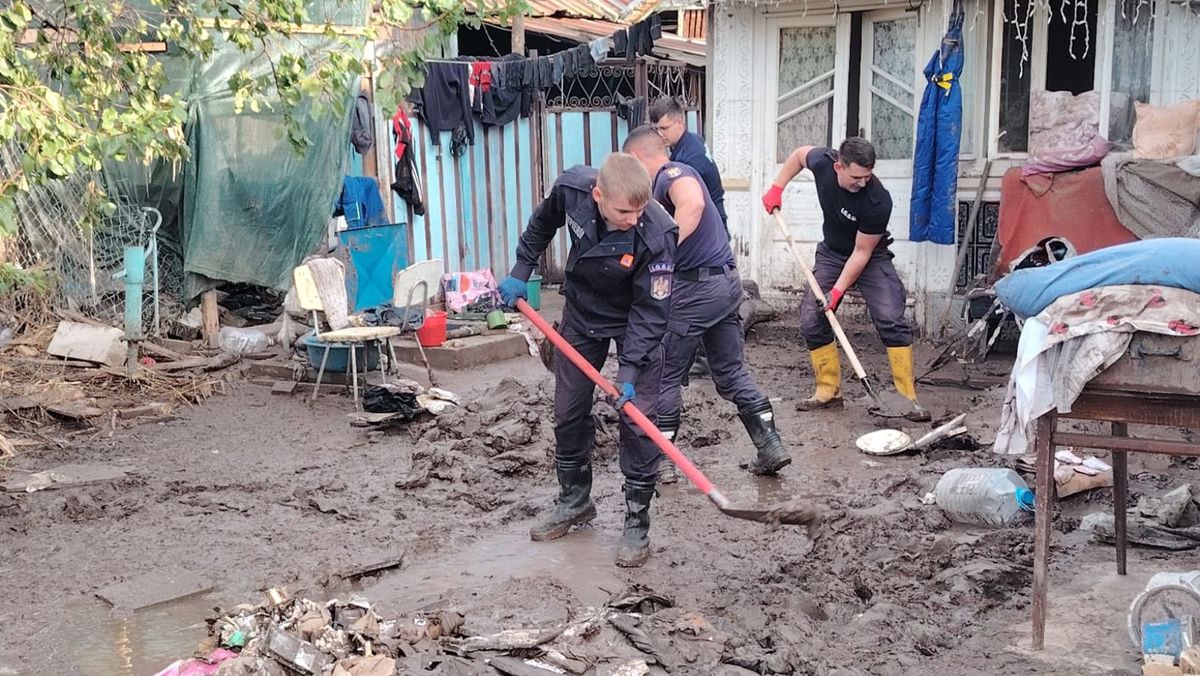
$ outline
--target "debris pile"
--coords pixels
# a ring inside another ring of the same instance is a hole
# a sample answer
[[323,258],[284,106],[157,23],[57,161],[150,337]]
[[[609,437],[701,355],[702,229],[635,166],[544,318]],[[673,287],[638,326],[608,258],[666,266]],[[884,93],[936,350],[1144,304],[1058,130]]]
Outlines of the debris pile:
[[42,445],[50,439],[63,423],[84,431],[115,428],[120,420],[168,418],[176,407],[194,404],[221,391],[223,380],[218,373],[239,362],[239,357],[176,341],[142,342],[138,368],[132,378],[125,363],[127,352],[122,332],[66,310],[63,321],[51,326],[27,327],[0,349],[0,439],[0,450]]
[[260,605],[242,605],[208,621],[209,632],[191,659],[176,661],[155,676],[190,676],[209,673],[219,676],[272,676],[283,674],[342,676],[389,676],[396,673],[452,674],[459,676],[506,674],[525,676],[544,674],[647,674],[652,667],[672,673],[745,673],[741,668],[766,674],[759,652],[717,629],[700,613],[675,607],[673,600],[637,584],[615,593],[602,608],[588,608],[565,622],[473,635],[468,631],[466,618],[456,611],[444,609],[409,613],[385,620],[368,600],[356,597],[319,603],[306,598],[289,599],[285,590],[272,588]]

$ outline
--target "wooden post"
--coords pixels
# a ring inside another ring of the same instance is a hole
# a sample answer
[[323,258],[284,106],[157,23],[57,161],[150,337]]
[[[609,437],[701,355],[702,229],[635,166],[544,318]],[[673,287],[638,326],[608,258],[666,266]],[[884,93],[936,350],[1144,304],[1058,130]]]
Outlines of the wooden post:
[[201,295],[201,310],[203,322],[203,336],[209,347],[219,347],[219,332],[220,328],[219,315],[219,309],[215,290],[208,290]]
[[518,14],[513,19],[511,41],[511,50],[513,54],[524,55],[526,47],[525,32],[525,18],[523,14]]

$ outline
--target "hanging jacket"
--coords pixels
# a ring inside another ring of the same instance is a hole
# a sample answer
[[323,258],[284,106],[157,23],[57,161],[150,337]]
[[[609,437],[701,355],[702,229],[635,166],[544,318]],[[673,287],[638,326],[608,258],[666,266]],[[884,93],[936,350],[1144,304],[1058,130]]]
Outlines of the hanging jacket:
[[372,109],[371,103],[365,93],[359,93],[356,98],[354,109],[352,113],[350,139],[353,146],[360,155],[364,155],[374,146],[374,131]]
[[411,123],[403,108],[398,108],[393,120],[393,131],[396,143],[395,178],[390,188],[412,208],[414,214],[420,216],[425,214],[423,199],[423,187],[416,165]]

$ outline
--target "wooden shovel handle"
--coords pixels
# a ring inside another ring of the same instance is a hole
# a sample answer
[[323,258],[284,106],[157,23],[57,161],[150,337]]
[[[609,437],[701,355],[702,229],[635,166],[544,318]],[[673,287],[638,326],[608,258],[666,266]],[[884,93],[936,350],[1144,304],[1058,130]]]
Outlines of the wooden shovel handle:
[[[818,303],[823,302],[824,294],[817,280],[799,252],[778,210],[774,210],[772,214],[779,230],[807,280],[811,291],[815,294]],[[856,354],[833,311],[826,308],[824,312],[825,316],[833,330],[843,350],[846,354],[857,377],[865,382],[867,376]]]

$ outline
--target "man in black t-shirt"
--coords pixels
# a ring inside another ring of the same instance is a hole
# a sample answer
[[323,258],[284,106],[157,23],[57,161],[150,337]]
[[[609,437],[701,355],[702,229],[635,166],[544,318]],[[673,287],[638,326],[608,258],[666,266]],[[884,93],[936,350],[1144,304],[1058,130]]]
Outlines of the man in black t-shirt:
[[791,153],[762,201],[768,215],[781,207],[783,187],[803,169],[811,170],[823,215],[823,241],[818,245],[813,273],[826,297],[819,299],[808,293],[801,306],[801,330],[810,351],[816,379],[816,394],[798,403],[797,408],[804,411],[840,406],[840,362],[834,335],[823,309],[836,310],[845,292],[852,287],[858,288],[866,303],[872,320],[887,350],[896,391],[914,403],[908,419],[927,422],[931,414],[917,403],[913,367],[912,330],[905,316],[906,291],[895,269],[887,228],[893,206],[892,197],[873,173],[876,152],[870,142],[860,137],[848,138],[836,149],[803,145]]

